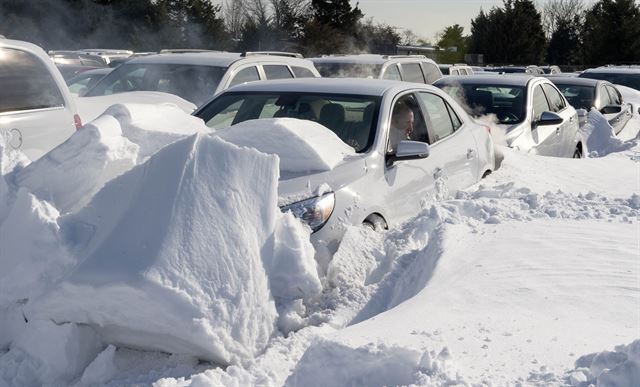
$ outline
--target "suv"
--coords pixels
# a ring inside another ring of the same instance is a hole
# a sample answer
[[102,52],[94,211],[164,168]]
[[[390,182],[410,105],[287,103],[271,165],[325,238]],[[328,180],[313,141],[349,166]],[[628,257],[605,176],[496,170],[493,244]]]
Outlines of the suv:
[[473,75],[474,71],[471,66],[464,64],[438,64],[439,68],[443,75]]
[[4,87],[0,88],[0,133],[10,148],[19,149],[30,159],[35,160],[64,141],[80,127],[81,123],[74,102],[61,74],[45,51],[33,44],[16,40],[0,39],[0,84]]
[[605,80],[618,85],[622,85],[640,91],[640,67],[634,66],[606,66],[597,68],[589,69],[579,75],[580,78],[587,78]]
[[[364,225],[377,229],[395,225],[415,215],[429,197],[464,189],[477,182],[495,168],[493,145],[488,129],[474,120],[446,93],[430,85],[393,81],[362,79],[298,79],[249,83],[225,91],[194,113],[224,139],[241,146],[248,140],[258,149],[283,142],[266,129],[260,138],[234,136],[234,125],[250,120],[278,118],[291,118],[317,122],[333,132],[336,140],[353,147],[353,151],[332,168],[324,171],[281,171],[279,186],[280,205],[283,211],[291,211],[313,229],[312,242],[323,251],[335,252],[347,225]],[[305,125],[293,125],[301,138],[308,136]],[[291,151],[287,147],[281,147],[284,157]],[[325,148],[317,151],[334,152]],[[409,113],[411,120],[403,120]]]
[[176,95],[199,106],[221,91],[238,84],[261,80],[320,76],[311,61],[303,59],[300,54],[272,52],[250,52],[240,53],[218,52],[187,52],[183,53],[169,53],[136,57],[119,66],[85,93],[86,97],[99,96],[134,91],[158,91]]
[[435,62],[422,55],[384,55],[362,54],[360,55],[332,55],[314,58],[310,58],[323,77],[336,78],[351,77],[395,80],[418,83],[430,84],[442,77],[442,73]]

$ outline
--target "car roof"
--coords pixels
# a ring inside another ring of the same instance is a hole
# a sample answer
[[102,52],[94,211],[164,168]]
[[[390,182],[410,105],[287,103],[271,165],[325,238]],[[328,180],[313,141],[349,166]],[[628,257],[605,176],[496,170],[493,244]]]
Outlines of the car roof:
[[422,55],[389,55],[367,54],[360,54],[356,55],[333,55],[311,58],[307,58],[315,63],[351,63],[364,64],[381,65],[393,60],[404,61],[410,60],[431,61],[431,60]]
[[298,78],[294,79],[288,79],[253,82],[251,82],[229,88],[227,92],[302,92],[307,91],[317,93],[351,94],[381,96],[391,89],[398,88],[410,89],[415,88],[423,88],[428,89],[433,87],[429,85],[398,81],[374,79],[356,78]]
[[469,75],[465,76],[450,76],[442,78],[434,82],[434,84],[479,84],[487,85],[488,84],[494,85],[515,86],[519,86],[526,87],[531,80],[536,79],[545,79],[540,77],[536,77],[529,75]]
[[593,68],[585,70],[584,73],[610,73],[633,74],[640,74],[640,67],[599,67],[597,68]]
[[308,60],[286,56],[270,55],[254,55],[244,56],[239,53],[210,51],[212,52],[196,52],[174,53],[165,53],[141,56],[135,57],[128,61],[127,64],[151,64],[155,63],[168,64],[182,64],[203,65],[223,67],[227,67],[233,63],[245,59],[252,62],[269,61],[280,62],[290,64],[298,64],[309,63]]
[[587,78],[571,77],[565,76],[552,76],[547,78],[554,83],[559,83],[565,85],[588,86],[596,86],[600,83],[610,83],[602,80]]

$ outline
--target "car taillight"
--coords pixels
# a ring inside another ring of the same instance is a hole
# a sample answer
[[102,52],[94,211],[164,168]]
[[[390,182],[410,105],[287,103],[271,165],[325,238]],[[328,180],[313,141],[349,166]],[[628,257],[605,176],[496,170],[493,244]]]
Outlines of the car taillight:
[[77,130],[78,130],[83,126],[81,120],[80,116],[77,114],[75,114],[74,117],[74,121],[76,129]]

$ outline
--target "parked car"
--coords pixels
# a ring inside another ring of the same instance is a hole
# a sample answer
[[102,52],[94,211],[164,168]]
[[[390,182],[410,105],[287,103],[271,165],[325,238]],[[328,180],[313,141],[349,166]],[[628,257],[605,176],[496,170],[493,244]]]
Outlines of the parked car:
[[320,77],[312,62],[292,54],[267,52],[228,53],[224,52],[203,52],[189,53],[171,53],[143,56],[132,59],[116,68],[87,92],[84,96],[100,96],[132,91],[158,91],[177,95],[199,106],[221,91],[235,85],[258,80],[306,77]]
[[[335,251],[344,232],[344,222],[351,225],[366,225],[376,229],[391,226],[416,214],[420,210],[422,201],[433,195],[438,185],[445,186],[452,194],[471,185],[495,169],[493,144],[487,128],[471,119],[453,99],[435,87],[404,82],[362,79],[298,79],[250,83],[232,88],[222,93],[194,113],[220,134],[233,129],[233,125],[248,120],[263,118],[286,117],[314,121],[324,125],[358,153],[353,157],[349,156],[331,171],[280,176],[279,193],[281,198],[299,198],[293,202],[283,203],[282,210],[290,210],[308,224],[314,231],[311,241]],[[323,195],[301,198],[300,194],[322,185],[328,185],[333,190]],[[402,122],[399,113],[410,114],[413,119],[412,131],[404,130],[409,126],[392,127]]]
[[63,64],[57,63],[56,66],[64,78],[65,82],[78,75],[86,71],[97,69],[103,69],[106,67],[100,67],[84,65],[70,64]]
[[88,53],[80,51],[63,51],[60,50],[56,51],[49,51],[48,53],[50,57],[56,64],[75,65],[79,66],[100,67],[106,67],[107,63],[102,57]]
[[360,55],[331,55],[320,57],[310,58],[322,76],[332,78],[341,78],[348,77],[399,80],[409,82],[432,84],[435,80],[442,78],[442,74],[436,63],[422,55],[384,55],[362,54]]
[[522,150],[534,152],[541,155],[580,158],[583,154],[583,145],[578,133],[579,122],[576,110],[569,104],[557,88],[547,78],[527,76],[484,75],[482,76],[467,76],[447,77],[437,81],[434,85],[443,89],[463,105],[470,114],[476,117],[487,115],[495,115],[497,122],[506,132],[507,145]]
[[1,39],[0,44],[0,121],[0,133],[11,148],[21,150],[30,160],[35,160],[64,141],[82,126],[72,97],[60,73],[45,51],[33,44],[17,40]]
[[548,65],[546,66],[540,66],[538,67],[542,70],[543,74],[561,74],[562,72],[559,66],[553,65]]
[[131,50],[113,49],[83,49],[79,51],[92,55],[97,56],[103,59],[108,66],[113,67],[110,63],[114,60],[118,60],[127,58],[133,55],[135,53]]
[[489,67],[484,70],[490,72],[502,73],[507,74],[520,74],[539,75],[544,74],[543,70],[537,66],[533,65],[527,66],[509,66]]
[[474,71],[471,66],[468,66],[464,64],[454,64],[456,65],[448,64],[438,64],[438,66],[441,71],[443,75],[473,75]]
[[587,112],[593,107],[605,116],[616,134],[622,130],[633,115],[633,105],[629,103],[625,103],[621,94],[615,86],[609,82],[594,79],[573,77],[551,77],[550,79],[558,88],[568,101],[578,112],[581,124],[585,123]]
[[628,66],[629,67],[608,66],[591,69],[587,69],[578,76],[581,78],[589,78],[609,81],[613,84],[622,85],[640,91],[640,67]]
[[112,71],[112,68],[97,68],[84,71],[71,78],[66,81],[68,87],[71,93],[75,95],[82,96],[101,79],[105,76]]

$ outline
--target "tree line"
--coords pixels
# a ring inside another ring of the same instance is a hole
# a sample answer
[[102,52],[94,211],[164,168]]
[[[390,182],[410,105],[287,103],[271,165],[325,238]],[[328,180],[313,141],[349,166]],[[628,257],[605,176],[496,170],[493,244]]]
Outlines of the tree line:
[[[6,37],[33,42],[47,49],[124,48],[140,51],[156,51],[163,48],[191,48],[244,51],[284,50],[301,52],[307,56],[336,53],[359,53],[364,52],[394,54],[397,44],[421,45],[425,43],[408,30],[399,35],[397,27],[368,20],[358,5],[352,6],[348,0],[226,0],[223,5],[217,5],[208,0],[0,0],[0,33]],[[438,59],[443,63],[463,62],[465,53],[482,54],[486,63],[538,64],[543,63],[570,65],[640,62],[640,6],[633,0],[599,0],[589,6],[582,0],[549,0],[538,10],[532,0],[504,0],[502,5],[479,13],[471,22],[471,33],[465,37],[463,28],[457,24],[443,29],[435,43],[442,48]]]

